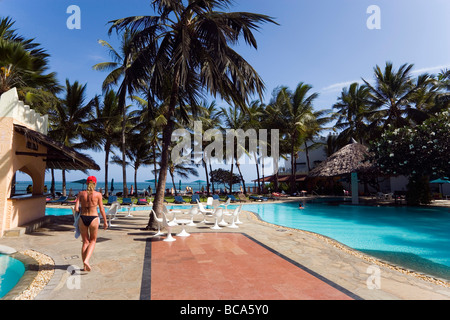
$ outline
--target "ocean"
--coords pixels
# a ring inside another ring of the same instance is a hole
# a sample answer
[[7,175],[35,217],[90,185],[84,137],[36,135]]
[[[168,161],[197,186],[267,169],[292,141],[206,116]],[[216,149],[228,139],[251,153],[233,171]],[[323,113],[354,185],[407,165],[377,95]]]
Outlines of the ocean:
[[[188,186],[192,188],[194,192],[201,191],[202,186],[206,192],[206,183],[199,183],[195,182],[185,183],[177,181],[175,187],[184,192]],[[74,194],[77,194],[80,190],[85,190],[86,185],[84,184],[68,181],[66,184],[66,189],[68,194],[71,188]],[[16,181],[16,194],[25,194],[28,186],[33,183],[30,181]],[[155,182],[138,182],[137,185],[138,191],[140,192],[151,187],[154,194],[155,190]],[[114,182],[113,186],[114,188],[113,194],[122,191],[122,182]],[[56,192],[62,192],[62,182],[58,180],[55,184]],[[98,182],[96,190],[99,191],[101,187],[104,191],[105,183],[103,182]],[[234,184],[233,187],[233,192],[238,192],[240,189],[240,184]],[[174,186],[170,181],[166,181],[166,188],[170,189]],[[50,193],[51,181],[46,181],[45,184],[47,187],[48,192]],[[224,189],[224,184],[217,185],[216,183],[215,188],[217,190]],[[134,182],[128,182],[127,184],[130,192],[132,184],[134,190]],[[254,187],[254,183],[249,184],[248,185],[246,181],[246,187]],[[108,186],[109,192],[111,187],[111,182],[109,181]],[[228,184],[226,187],[228,188]]]

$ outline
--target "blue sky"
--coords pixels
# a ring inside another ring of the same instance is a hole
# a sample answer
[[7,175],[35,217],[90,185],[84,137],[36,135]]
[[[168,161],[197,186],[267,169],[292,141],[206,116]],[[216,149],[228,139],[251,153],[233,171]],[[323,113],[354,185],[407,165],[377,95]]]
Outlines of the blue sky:
[[[437,73],[443,68],[450,68],[450,42],[447,35],[450,30],[450,1],[446,0],[290,0],[237,0],[230,11],[247,11],[269,15],[281,25],[264,24],[257,34],[258,50],[249,49],[243,45],[237,49],[256,69],[266,83],[265,103],[269,101],[274,88],[284,85],[294,89],[299,82],[309,83],[320,95],[315,104],[316,109],[329,109],[335,102],[342,88],[362,79],[371,80],[373,76],[373,68],[377,65],[383,66],[386,61],[391,61],[397,67],[404,63],[413,63],[417,74],[422,72]],[[116,36],[107,37],[108,21],[119,18],[136,15],[152,15],[150,0],[130,0],[126,1],[106,0],[0,0],[0,15],[12,17],[21,35],[35,38],[50,54],[51,70],[56,72],[60,81],[64,83],[65,79],[87,83],[88,99],[101,92],[101,84],[106,74],[91,70],[94,64],[105,61],[110,61],[107,50],[97,43],[100,38],[117,45]],[[81,30],[69,30],[65,24],[70,15],[65,12],[70,5],[78,5],[81,10]],[[370,16],[366,11],[370,5],[377,5],[381,11],[381,30],[369,30],[365,24]],[[110,177],[122,181],[121,169],[113,165],[110,170]],[[249,166],[244,177],[250,181],[256,177],[254,166]],[[141,168],[140,172],[141,180],[152,179],[149,169]],[[68,181],[83,178],[85,174],[78,172],[69,172]],[[93,158],[102,166],[104,162],[103,154],[92,153]],[[133,175],[131,168],[126,178],[131,183]],[[102,179],[104,172],[91,172]],[[203,170],[199,170],[200,178],[204,178]]]

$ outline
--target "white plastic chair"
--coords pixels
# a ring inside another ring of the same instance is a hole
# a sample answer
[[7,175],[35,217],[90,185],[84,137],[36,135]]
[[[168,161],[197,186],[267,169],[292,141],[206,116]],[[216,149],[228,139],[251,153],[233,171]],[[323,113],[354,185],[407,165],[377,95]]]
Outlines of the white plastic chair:
[[162,218],[158,218],[154,210],[152,209],[151,208],[152,215],[153,213],[154,218],[157,223],[158,228],[158,232],[153,236],[159,236],[164,234],[161,231],[161,227],[163,220]]
[[193,220],[194,220],[194,216],[200,213],[199,212],[198,206],[192,206],[188,213],[191,217],[191,222],[186,226],[196,226],[196,225]]
[[239,220],[239,216],[242,210],[242,205],[243,204],[239,205],[238,209],[239,209],[236,216],[235,224],[244,224]]
[[163,210],[162,215],[162,223],[161,225],[162,227],[167,229],[167,236],[163,241],[167,242],[171,242],[176,241],[176,239],[172,237],[171,232],[171,227],[174,226],[169,223],[165,214]]
[[[171,225],[171,226],[175,226],[179,224],[177,223],[176,218],[176,213],[181,213],[181,211],[179,210],[171,210],[170,212],[173,213],[172,221],[171,219],[169,222]],[[167,216],[169,214],[169,211],[165,205],[163,207],[163,211],[166,215]]]
[[239,214],[240,208],[241,207],[237,207],[234,211],[232,215],[232,221],[230,225],[227,227],[232,228],[239,228],[238,224],[237,226],[236,224],[236,220]]
[[212,210],[208,210],[204,208],[202,203],[197,200],[198,207],[198,211],[199,210],[201,214],[203,214],[204,219],[203,219],[202,223],[207,223],[206,216],[208,215],[212,215],[213,213],[213,211]]
[[108,227],[112,227],[116,226],[110,223],[112,222],[110,221],[115,220],[116,216],[117,213],[120,208],[120,204],[118,202],[114,202],[111,206],[106,213],[106,215],[109,219],[108,220]]
[[133,217],[130,213],[131,209],[134,207],[134,203],[132,201],[131,205],[128,206],[128,215],[125,217]]
[[208,197],[207,200],[206,206],[208,207],[212,207],[213,205],[213,201],[215,200],[211,197]]
[[215,223],[213,227],[211,227],[211,229],[216,230],[222,229],[218,224],[219,220],[222,218],[223,214],[223,209],[221,208],[217,208],[219,209],[216,209],[213,215],[215,219]]
[[227,208],[229,204],[230,206],[231,200],[231,198],[228,198],[227,200],[223,205],[225,208],[224,214],[227,215],[231,215],[229,214]]

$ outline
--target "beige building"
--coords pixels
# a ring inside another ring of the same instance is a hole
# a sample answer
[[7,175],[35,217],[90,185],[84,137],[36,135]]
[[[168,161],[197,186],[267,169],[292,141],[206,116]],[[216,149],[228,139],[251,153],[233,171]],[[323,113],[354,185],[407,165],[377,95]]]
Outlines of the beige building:
[[[47,137],[48,123],[48,115],[42,116],[18,99],[17,90],[14,88],[0,96],[0,237],[4,236],[6,232],[39,220],[45,217],[46,196],[44,192],[45,169],[58,169],[81,170],[90,169],[99,170],[98,165],[89,158]],[[15,194],[15,176],[17,171],[25,172],[32,178],[32,193],[19,196]]]

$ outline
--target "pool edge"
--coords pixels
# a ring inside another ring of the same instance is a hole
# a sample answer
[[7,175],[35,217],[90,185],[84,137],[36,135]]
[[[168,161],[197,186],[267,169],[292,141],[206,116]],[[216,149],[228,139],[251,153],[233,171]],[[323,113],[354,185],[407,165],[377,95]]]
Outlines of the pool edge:
[[15,253],[8,256],[18,260],[23,263],[25,267],[25,271],[23,275],[15,286],[4,296],[0,300],[14,300],[23,292],[28,289],[38,274],[39,270],[39,265],[38,261],[31,257],[18,252]]

